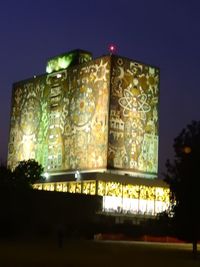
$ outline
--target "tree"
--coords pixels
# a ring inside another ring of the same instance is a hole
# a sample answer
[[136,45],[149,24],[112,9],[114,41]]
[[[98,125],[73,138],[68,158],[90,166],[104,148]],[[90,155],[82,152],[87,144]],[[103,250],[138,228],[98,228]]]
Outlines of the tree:
[[171,191],[172,195],[174,218],[174,222],[177,235],[184,240],[189,241],[193,243],[193,251],[195,258],[197,253],[197,242],[200,237],[200,200],[199,196],[200,182],[200,174],[199,170],[200,166],[200,121],[192,121],[192,123],[186,126],[179,135],[179,136],[174,139],[174,146],[175,158],[172,163],[168,160],[166,164],[167,172],[165,175],[165,180],[170,186]]
[[31,216],[33,205],[33,191],[31,185],[33,183],[38,179],[39,179],[43,171],[43,167],[34,160],[20,161],[18,165],[12,172],[8,167],[0,164],[0,208],[1,212],[0,229],[0,236],[9,236],[16,233],[20,233],[29,227],[31,222],[32,214]]
[[4,165],[2,163],[0,166],[0,185],[2,189],[2,187],[6,188],[4,187],[9,187],[12,183],[12,171]]
[[40,179],[43,172],[43,168],[38,162],[33,159],[30,159],[26,161],[20,161],[17,167],[15,168],[14,173],[15,179],[17,179],[19,181],[24,182],[29,184],[33,184],[38,180]]

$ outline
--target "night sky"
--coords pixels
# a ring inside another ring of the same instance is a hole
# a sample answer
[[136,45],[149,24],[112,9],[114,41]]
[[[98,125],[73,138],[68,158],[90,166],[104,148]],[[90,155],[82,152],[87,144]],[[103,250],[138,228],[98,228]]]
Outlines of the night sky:
[[160,80],[160,118],[159,177],[162,177],[161,173],[165,170],[165,160],[173,156],[173,140],[185,126],[193,120],[200,120],[200,83],[200,1],[186,0],[114,0],[81,0],[77,1],[59,0],[0,0],[0,7],[0,160],[5,162],[7,155],[12,84],[17,81],[32,77],[35,75],[44,73],[47,59],[64,52],[78,48],[91,51],[95,57],[107,54],[108,43],[115,43],[118,48],[118,54],[136,60],[159,67],[161,75]]

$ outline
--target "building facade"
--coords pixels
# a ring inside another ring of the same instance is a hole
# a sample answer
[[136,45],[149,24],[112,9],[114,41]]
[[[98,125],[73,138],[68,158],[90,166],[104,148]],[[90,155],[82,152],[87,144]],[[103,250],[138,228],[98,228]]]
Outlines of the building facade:
[[[157,201],[157,188],[165,188],[162,209],[166,209],[169,203],[169,190],[164,183],[156,187],[158,167],[158,106],[159,84],[159,69],[155,67],[146,65],[120,56],[113,55],[103,56],[93,60],[90,52],[76,50],[50,59],[47,63],[46,74],[13,84],[12,105],[8,163],[11,168],[15,168],[19,161],[32,158],[38,161],[49,175],[49,179],[44,183],[38,183],[35,187],[39,189],[56,190],[61,191],[74,192],[71,187],[74,182],[79,193],[97,194],[106,197],[113,197],[109,201],[104,197],[103,203],[112,202],[114,210],[130,210],[144,213],[148,211],[140,208],[136,200],[144,200],[141,191],[141,182],[148,180],[147,186],[154,194],[144,193],[146,201],[151,194],[149,201]],[[152,214],[156,214],[160,208],[156,209],[155,203],[150,205]],[[126,195],[134,201],[126,205]],[[113,209],[108,204],[104,204],[104,208]],[[101,185],[105,184],[107,191],[102,189]],[[126,175],[130,178],[127,182]],[[83,188],[94,188],[89,190]],[[64,176],[64,181],[60,178]]]

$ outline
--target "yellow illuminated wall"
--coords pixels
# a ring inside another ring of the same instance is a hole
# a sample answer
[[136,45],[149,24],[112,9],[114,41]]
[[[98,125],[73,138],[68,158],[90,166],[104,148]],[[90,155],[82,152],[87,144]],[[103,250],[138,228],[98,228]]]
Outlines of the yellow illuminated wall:
[[59,171],[107,168],[154,174],[157,174],[158,152],[158,96],[159,74],[158,69],[123,58],[116,56],[107,56],[65,69],[54,72],[15,84],[13,91],[10,136],[8,158],[8,166],[14,168],[20,160],[35,159],[48,171]]
[[53,171],[83,169],[91,169],[106,168],[107,164],[108,112],[108,102],[110,58],[105,57],[96,60],[60,71],[45,75],[37,78],[22,82],[16,83],[13,90],[11,122],[10,135],[8,158],[8,165],[12,168],[16,166],[19,161],[34,158],[43,165],[46,170]]
[[73,193],[80,193],[94,195],[96,194],[101,196],[105,196],[122,197],[125,199],[130,198],[130,199],[151,200],[160,201],[164,203],[170,203],[170,189],[166,187],[151,186],[124,184],[116,182],[107,182],[99,180],[97,183],[95,180],[83,181],[85,180],[77,182],[75,181],[60,182],[50,183],[44,183],[34,184],[33,186],[35,189],[51,191],[59,191]]
[[158,165],[158,97],[159,75],[159,69],[145,65],[140,63],[134,62],[124,58],[113,56],[112,60],[111,79],[110,104],[109,133],[108,166],[112,168],[132,170],[138,172],[157,173]]
[[98,195],[103,197],[103,211],[110,212],[127,212],[137,214],[142,214],[155,215],[168,209],[170,204],[170,190],[166,187],[150,186],[126,184],[116,182],[104,181],[101,180],[97,181],[93,180],[85,181],[77,181],[79,182],[71,181],[59,183],[53,183],[35,184],[34,188],[39,190],[56,191],[61,191],[71,193],[80,193],[94,195]]

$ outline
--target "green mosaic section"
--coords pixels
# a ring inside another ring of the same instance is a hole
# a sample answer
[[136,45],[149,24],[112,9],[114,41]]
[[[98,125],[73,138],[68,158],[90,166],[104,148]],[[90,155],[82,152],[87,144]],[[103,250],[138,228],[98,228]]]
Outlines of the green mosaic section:
[[92,55],[88,52],[79,50],[75,50],[67,53],[65,53],[56,57],[54,57],[48,60],[46,67],[46,72],[49,73],[56,72],[67,68],[72,65],[75,65],[84,63],[89,61],[92,60]]

